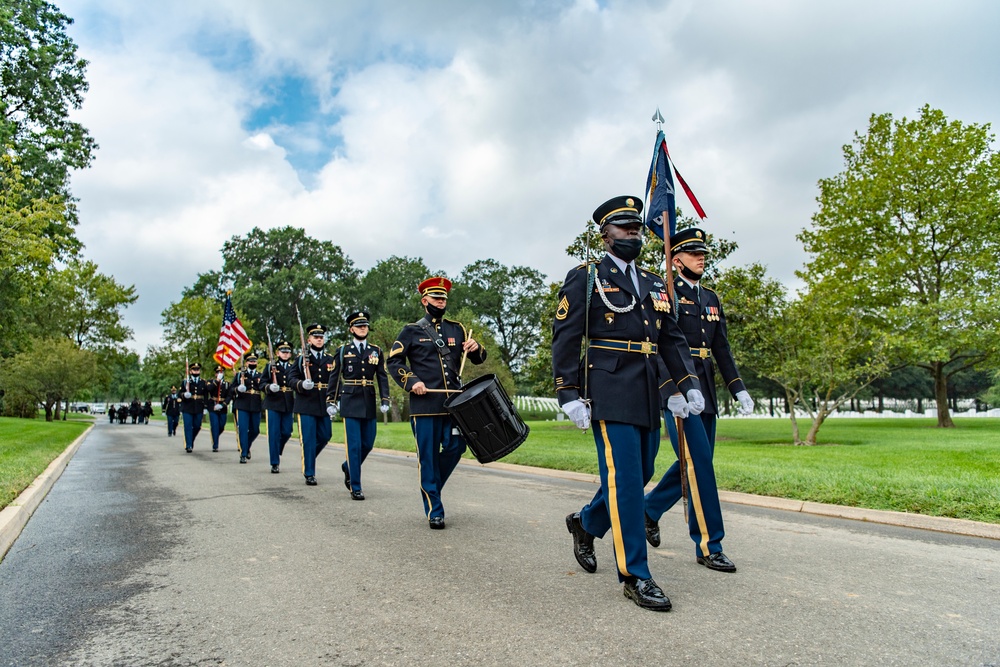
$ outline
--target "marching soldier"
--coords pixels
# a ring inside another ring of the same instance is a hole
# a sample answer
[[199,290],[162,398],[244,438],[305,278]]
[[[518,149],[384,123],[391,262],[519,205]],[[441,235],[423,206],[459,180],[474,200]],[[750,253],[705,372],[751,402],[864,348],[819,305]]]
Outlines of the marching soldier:
[[209,418],[210,430],[212,441],[212,452],[219,452],[219,438],[228,422],[228,407],[230,399],[231,383],[225,380],[225,369],[220,365],[215,365],[215,376],[206,382],[206,392],[205,403]]
[[294,390],[289,385],[287,375],[292,364],[291,360],[292,348],[290,342],[282,340],[277,343],[277,360],[271,360],[262,371],[264,385],[263,408],[266,412],[271,473],[279,473],[280,458],[286,443],[292,434],[293,422]]
[[335,410],[334,406],[328,406],[326,397],[336,360],[324,352],[326,328],[318,323],[307,326],[308,343],[299,358],[290,368],[287,375],[289,385],[295,389],[294,414],[298,415],[300,437],[302,445],[303,472],[306,485],[317,486],[315,471],[316,458],[328,443],[331,437],[331,417]]
[[252,352],[245,357],[245,368],[238,373],[233,389],[233,405],[236,412],[236,416],[240,450],[240,463],[245,464],[251,457],[251,446],[259,434],[262,409],[261,386],[264,380],[262,375],[257,371],[258,355]]
[[388,360],[389,375],[410,395],[411,425],[417,444],[422,502],[431,529],[445,529],[445,516],[441,498],[442,489],[466,449],[466,444],[443,405],[447,397],[461,388],[459,373],[462,355],[476,364],[484,363],[487,351],[468,336],[464,326],[456,321],[443,319],[452,282],[444,277],[432,277],[420,283],[418,287],[426,313],[423,318],[404,327],[391,347]]
[[131,417],[131,423],[136,424],[141,413],[141,405],[138,399],[134,398],[129,407],[128,413]]
[[361,484],[361,466],[373,448],[377,426],[375,400],[375,386],[377,381],[381,401],[380,408],[383,415],[389,410],[389,388],[382,349],[365,341],[369,335],[370,317],[367,312],[360,311],[348,315],[347,324],[354,341],[340,347],[333,355],[338,362],[331,377],[328,399],[344,418],[347,448],[347,456],[342,468],[345,478],[345,484],[354,500],[365,500]]
[[114,424],[115,420],[117,416],[117,409],[115,405],[111,405],[108,411],[109,419],[109,423]]
[[127,419],[129,415],[129,409],[127,405],[123,403],[118,409],[117,415],[119,424],[125,424]]
[[178,395],[176,386],[172,386],[169,395],[165,397],[161,403],[161,411],[167,417],[168,437],[176,436],[176,431],[180,416],[180,400]]
[[189,376],[182,381],[181,406],[181,411],[183,419],[185,440],[185,450],[188,454],[193,451],[194,442],[201,428],[204,411],[204,403],[207,392],[206,382],[200,377],[201,367],[199,363],[194,363],[189,366]]
[[[673,268],[679,273],[674,284],[677,299],[678,324],[683,332],[702,387],[706,388],[706,407],[700,414],[683,420],[687,446],[686,466],[689,491],[689,533],[695,543],[697,562],[715,571],[736,572],[736,565],[723,553],[721,542],[725,534],[713,464],[716,420],[718,405],[715,389],[714,372],[717,366],[729,390],[740,403],[739,413],[752,414],[754,404],[740,377],[729,346],[724,313],[718,295],[712,290],[700,285],[708,249],[704,232],[697,228],[689,228],[670,237]],[[657,485],[645,498],[645,520],[647,541],[656,548],[660,543],[659,518],[682,497],[680,461],[671,466]],[[676,425],[669,416],[666,420],[674,450],[678,449]]]
[[[671,314],[666,285],[659,276],[634,266],[642,246],[642,201],[635,197],[620,196],[603,203],[593,214],[608,252],[599,262],[583,264],[569,272],[561,289],[553,327],[552,355],[555,384],[560,405],[576,426],[586,430],[592,423],[602,485],[590,503],[565,519],[573,540],[575,558],[587,573],[597,570],[592,540],[612,530],[618,578],[627,597],[646,610],[668,611],[672,604],[653,579],[648,568],[643,516],[643,486],[652,477],[659,438],[660,406],[656,354],[664,361],[675,384],[675,402],[682,402],[697,413],[705,404],[684,338]],[[588,353],[581,363],[581,339],[588,336]]]
[[148,400],[146,400],[142,407],[142,423],[148,425],[150,416],[152,416],[153,412],[152,403]]

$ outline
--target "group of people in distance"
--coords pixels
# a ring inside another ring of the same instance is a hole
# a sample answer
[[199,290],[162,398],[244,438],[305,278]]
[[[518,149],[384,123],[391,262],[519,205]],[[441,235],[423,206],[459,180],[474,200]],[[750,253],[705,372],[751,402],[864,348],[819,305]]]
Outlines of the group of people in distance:
[[128,418],[131,417],[131,424],[139,423],[148,424],[149,418],[153,413],[152,403],[148,400],[142,405],[136,397],[129,405],[123,404],[117,407],[111,404],[108,409],[109,422],[113,424],[117,421],[120,424],[125,424]]
[[467,447],[443,405],[448,395],[461,390],[460,370],[463,357],[478,365],[486,359],[486,350],[468,336],[465,326],[444,316],[452,283],[444,277],[431,277],[418,285],[425,316],[402,329],[387,356],[380,347],[368,342],[371,315],[365,311],[353,312],[345,318],[351,341],[330,352],[326,350],[328,328],[317,322],[306,327],[306,348],[295,358],[289,341],[278,341],[276,357],[258,371],[258,354],[249,353],[231,382],[226,381],[224,368],[216,366],[214,378],[202,379],[200,363],[191,364],[187,375],[163,401],[163,410],[168,418],[168,435],[173,437],[182,418],[186,452],[191,453],[207,410],[212,434],[212,452],[219,451],[219,435],[226,425],[228,411],[232,408],[236,419],[241,464],[251,460],[251,447],[260,432],[261,413],[266,413],[271,473],[279,474],[282,453],[297,419],[301,444],[301,471],[308,486],[317,486],[316,459],[332,438],[332,417],[343,415],[348,451],[342,466],[345,485],[354,500],[365,500],[361,479],[362,465],[374,446],[378,413],[390,410],[388,374],[410,394],[410,421],[417,445],[421,496],[429,527],[438,530],[446,526],[441,490]]
[[[741,379],[729,347],[725,317],[718,294],[700,284],[709,245],[702,229],[688,228],[668,238],[669,257],[676,276],[663,277],[635,265],[643,244],[642,200],[624,195],[607,201],[594,211],[607,254],[570,270],[561,288],[553,324],[552,365],[558,403],[577,427],[593,431],[601,484],[590,503],[565,517],[576,561],[588,573],[598,570],[594,540],[611,533],[617,575],[625,596],[646,610],[669,611],[672,603],[651,576],[646,545],[660,546],[659,517],[684,496],[689,504],[688,529],[698,563],[716,572],[736,572],[736,566],[722,551],[724,529],[713,464],[717,404],[714,375],[717,368],[742,414],[750,414],[755,406]],[[297,419],[301,441],[301,463],[306,485],[316,486],[316,458],[331,440],[331,419],[340,412],[346,422],[347,456],[341,467],[352,499],[364,500],[360,470],[375,441],[377,410],[389,411],[389,376],[409,394],[410,420],[417,447],[420,494],[430,529],[446,528],[441,493],[467,445],[444,405],[449,395],[461,390],[461,360],[482,364],[488,355],[461,323],[445,318],[451,281],[433,276],[418,285],[425,314],[402,329],[387,354],[367,341],[371,317],[364,311],[352,312],[345,321],[352,340],[329,353],[325,350],[328,328],[318,323],[306,327],[307,344],[297,357],[287,341],[278,342],[276,358],[257,370],[258,357],[251,353],[230,384],[219,367],[211,380],[202,379],[198,363],[164,402],[169,434],[173,436],[182,415],[186,452],[192,452],[205,410],[209,411],[214,452],[230,406],[236,412],[241,464],[249,461],[262,414],[266,410],[271,471],[278,474],[283,449]],[[653,490],[646,494],[660,442],[662,413],[677,458]]]

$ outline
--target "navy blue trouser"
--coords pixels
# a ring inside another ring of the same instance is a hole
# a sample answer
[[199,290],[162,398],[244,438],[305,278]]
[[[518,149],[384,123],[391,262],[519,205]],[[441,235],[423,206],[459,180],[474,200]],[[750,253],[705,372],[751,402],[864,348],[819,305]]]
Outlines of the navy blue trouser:
[[[686,442],[689,509],[688,513],[689,533],[696,546],[696,555],[700,557],[722,551],[721,542],[724,536],[724,528],[713,462],[716,415],[703,413],[683,419]],[[675,461],[663,476],[655,488],[646,495],[645,504],[646,512],[652,519],[657,520],[682,498],[679,460]],[[677,433],[674,418],[667,412],[665,418],[675,454],[678,449]]]
[[168,437],[176,434],[177,427],[180,419],[179,415],[166,415],[168,431]]
[[237,420],[238,436],[241,456],[248,456],[253,443],[258,436],[260,431],[261,412],[255,412],[239,410],[237,416]]
[[452,432],[456,429],[450,416],[444,415],[436,416],[411,416],[411,427],[416,439],[418,463],[421,493],[425,514],[429,518],[438,517],[445,518],[441,497],[443,487],[457,465],[466,448],[465,440],[460,434]]
[[272,410],[268,410],[267,415],[268,441],[270,461],[270,465],[279,465],[281,456],[285,445],[290,438],[293,428],[294,415],[290,412],[279,412]]
[[184,411],[183,416],[184,433],[186,446],[187,449],[193,449],[194,441],[201,429],[203,413],[191,414]]
[[619,582],[628,577],[651,578],[647,560],[644,517],[644,486],[653,477],[655,459],[659,446],[660,429],[650,429],[630,424],[606,421],[592,422],[602,485],[590,503],[581,510],[581,519],[586,532],[602,539],[610,528],[612,532]]
[[373,448],[377,430],[377,419],[373,418],[369,419],[344,418],[347,444],[346,460],[343,465],[351,481],[351,491],[361,491],[361,466]]
[[224,430],[228,420],[228,413],[224,411],[219,411],[209,410],[209,422],[212,439],[212,444],[213,450],[218,450],[219,446],[219,436]]
[[327,415],[319,416],[298,414],[300,436],[302,444],[302,469],[305,477],[315,476],[315,468],[316,458],[330,441],[332,430],[331,420]]

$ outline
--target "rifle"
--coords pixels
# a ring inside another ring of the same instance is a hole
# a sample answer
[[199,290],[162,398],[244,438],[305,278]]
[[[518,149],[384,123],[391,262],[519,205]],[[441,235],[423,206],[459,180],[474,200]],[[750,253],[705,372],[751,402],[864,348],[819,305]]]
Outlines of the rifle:
[[311,375],[309,369],[309,363],[306,358],[305,351],[306,353],[306,339],[298,306],[296,303],[296,312],[300,335],[301,349],[300,358],[302,363],[303,373],[306,380],[311,380]]
[[190,371],[188,358],[186,355],[185,362],[185,373],[186,377],[185,384],[185,391],[190,393]]
[[271,338],[269,333],[269,329],[266,329],[268,348],[269,365],[271,370],[272,384],[277,384],[275,360]]

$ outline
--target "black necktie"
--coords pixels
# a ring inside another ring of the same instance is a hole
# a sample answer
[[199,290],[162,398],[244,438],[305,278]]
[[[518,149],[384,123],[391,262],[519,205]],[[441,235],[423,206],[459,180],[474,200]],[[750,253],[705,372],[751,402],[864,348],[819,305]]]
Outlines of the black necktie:
[[638,294],[638,289],[632,277],[631,264],[626,265],[625,276],[628,281],[629,285],[633,287],[633,290],[636,295]]

